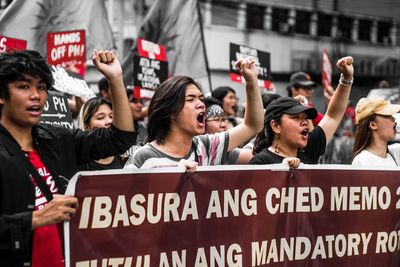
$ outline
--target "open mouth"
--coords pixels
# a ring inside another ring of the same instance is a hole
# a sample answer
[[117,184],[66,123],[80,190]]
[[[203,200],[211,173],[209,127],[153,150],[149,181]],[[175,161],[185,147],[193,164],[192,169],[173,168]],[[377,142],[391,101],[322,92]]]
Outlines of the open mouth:
[[302,137],[305,139],[309,138],[308,137],[308,133],[309,131],[307,127],[305,130],[304,128],[301,132]]
[[198,123],[202,126],[205,125],[205,112],[200,112],[197,117],[197,119]]
[[38,105],[34,105],[27,108],[27,110],[28,112],[36,115],[41,113],[41,107]]

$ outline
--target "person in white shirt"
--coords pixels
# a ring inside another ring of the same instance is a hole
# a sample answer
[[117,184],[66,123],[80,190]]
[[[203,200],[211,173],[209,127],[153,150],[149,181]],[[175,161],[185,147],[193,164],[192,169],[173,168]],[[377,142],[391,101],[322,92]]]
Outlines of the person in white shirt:
[[357,127],[355,135],[355,141],[353,151],[353,156],[352,165],[359,166],[399,166],[400,144],[394,144],[388,146],[388,142],[394,139],[396,135],[396,125],[395,118],[391,115],[400,112],[400,105],[394,105],[387,102],[383,99],[379,97],[369,99],[367,98],[363,98],[357,103],[356,110],[356,123]]

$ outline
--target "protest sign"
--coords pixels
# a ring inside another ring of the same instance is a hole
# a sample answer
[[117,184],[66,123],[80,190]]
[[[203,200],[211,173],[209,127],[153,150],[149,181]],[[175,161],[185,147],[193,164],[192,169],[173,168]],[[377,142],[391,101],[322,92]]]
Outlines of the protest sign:
[[134,55],[134,86],[140,88],[153,90],[157,89],[160,84],[167,79],[168,71],[168,63],[166,62]]
[[164,46],[139,38],[138,39],[138,55],[133,56],[133,71],[134,94],[136,98],[151,98],[154,94],[155,89],[157,89],[160,84],[168,78],[168,64],[166,56],[166,49]]
[[62,66],[63,68],[71,70],[84,76],[85,72],[86,51],[85,30],[74,30],[76,31],[52,32],[47,33],[47,56],[48,64],[56,66]]
[[332,76],[332,65],[328,55],[328,53],[326,49],[324,49],[322,55],[322,84],[324,87],[329,86],[331,86]]
[[54,84],[53,87],[58,91],[83,98],[84,100],[88,100],[96,96],[93,90],[89,88],[85,80],[70,76],[64,68],[52,66],[51,69],[54,80]]
[[139,56],[157,60],[162,61],[167,61],[166,53],[166,49],[165,46],[155,43],[139,38],[137,39],[138,45],[138,52]]
[[49,91],[48,97],[45,105],[40,119],[40,123],[47,124],[57,125],[62,126],[69,129],[73,129],[74,126],[72,116],[68,106],[68,100],[66,96],[56,91]]
[[26,50],[27,46],[27,41],[25,40],[17,39],[4,36],[0,36],[0,53],[7,52],[11,50],[17,51],[22,50]]
[[192,174],[166,169],[127,171],[86,172],[76,175],[69,184],[67,194],[75,195],[78,199],[80,208],[70,222],[65,224],[66,266],[83,267],[112,266],[246,266],[346,266],[358,267],[371,266],[398,266],[400,245],[400,187],[398,182],[399,170],[365,170],[348,167],[328,169],[324,166],[304,168],[290,171],[269,166],[243,166],[199,167],[199,171]]
[[247,46],[234,44],[235,43],[230,43],[230,77],[232,81],[237,82],[245,82],[239,71],[235,68],[234,64],[237,60],[245,58],[251,56],[255,59],[255,65],[258,71],[259,87],[272,90],[270,72],[270,53],[258,50]]

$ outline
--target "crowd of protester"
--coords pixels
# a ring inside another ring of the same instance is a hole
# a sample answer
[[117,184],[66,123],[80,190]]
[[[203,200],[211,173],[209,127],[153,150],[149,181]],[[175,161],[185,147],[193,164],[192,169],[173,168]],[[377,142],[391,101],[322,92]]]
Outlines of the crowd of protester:
[[[290,168],[296,168],[301,164],[317,164],[321,159],[347,111],[354,71],[352,57],[345,57],[338,60],[336,67],[342,74],[335,90],[328,86],[324,89],[327,102],[326,114],[319,113],[313,106],[310,97],[316,85],[305,72],[292,74],[288,87],[288,97],[275,94],[261,95],[254,59],[250,57],[236,61],[235,66],[245,79],[246,101],[244,117],[239,119],[236,114],[238,104],[235,91],[228,87],[215,88],[210,97],[206,97],[200,85],[189,76],[174,76],[163,82],[155,92],[147,108],[143,107],[142,99],[135,97],[133,90],[126,90],[122,80],[122,69],[113,51],[93,51],[93,64],[105,76],[99,83],[100,95],[85,102],[79,113],[79,127],[71,131],[63,128],[38,123],[53,81],[51,71],[44,58],[34,50],[0,54],[0,189],[1,193],[0,238],[0,257],[7,266],[64,266],[59,223],[70,220],[78,208],[77,198],[63,195],[68,181],[78,170],[131,169],[143,169],[181,166],[191,173],[199,166],[233,164],[286,164]],[[389,145],[396,135],[396,124],[392,115],[400,111],[400,105],[393,105],[379,98],[360,99],[355,108],[355,121],[357,125],[352,158],[352,165],[371,166],[398,166],[400,162],[400,144]]]

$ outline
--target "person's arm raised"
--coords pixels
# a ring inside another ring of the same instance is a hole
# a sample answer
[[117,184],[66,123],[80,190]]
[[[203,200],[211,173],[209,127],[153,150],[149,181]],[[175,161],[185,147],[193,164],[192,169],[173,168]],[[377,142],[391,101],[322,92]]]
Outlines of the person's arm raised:
[[244,78],[246,82],[246,106],[244,118],[244,122],[229,130],[229,141],[228,152],[241,145],[256,135],[263,127],[263,106],[260,91],[258,87],[258,73],[256,68],[254,64],[254,58],[250,57],[243,59],[239,60],[235,63],[235,67],[240,71]]
[[133,122],[130,109],[125,87],[123,82],[122,75],[122,69],[120,63],[117,58],[113,51],[98,51],[95,49],[93,53],[92,59],[94,64],[99,71],[107,78],[110,86],[110,91],[112,96],[113,104],[113,124],[119,129],[125,131],[132,132],[134,131]]
[[348,104],[348,102],[351,90],[354,71],[353,64],[353,58],[348,56],[343,58],[339,59],[336,65],[341,72],[344,80],[351,83],[347,84],[340,82],[339,83],[328,105],[326,113],[321,121],[319,125],[323,130],[325,134],[327,143],[332,138],[342,119]]

